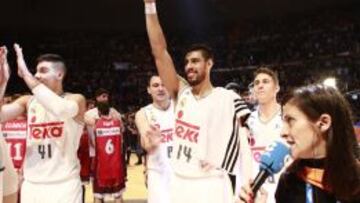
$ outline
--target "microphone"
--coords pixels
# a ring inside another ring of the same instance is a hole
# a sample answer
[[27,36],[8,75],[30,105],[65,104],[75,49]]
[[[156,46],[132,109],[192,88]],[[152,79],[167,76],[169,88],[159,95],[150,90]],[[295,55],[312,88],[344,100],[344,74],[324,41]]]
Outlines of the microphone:
[[261,186],[269,176],[277,173],[283,168],[284,164],[284,160],[286,156],[290,153],[290,148],[284,143],[279,141],[275,141],[275,142],[268,146],[268,147],[265,152],[261,155],[260,162],[260,170],[257,175],[254,181],[251,185],[251,189],[255,195]]

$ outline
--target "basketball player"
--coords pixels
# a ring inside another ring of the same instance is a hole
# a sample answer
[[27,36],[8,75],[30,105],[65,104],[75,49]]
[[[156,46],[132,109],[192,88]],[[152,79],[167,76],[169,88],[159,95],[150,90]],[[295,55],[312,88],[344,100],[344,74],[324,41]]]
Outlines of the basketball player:
[[27,145],[25,159],[23,168],[24,174],[24,181],[22,185],[21,196],[21,202],[29,203],[67,202],[80,203],[82,199],[81,192],[81,183],[79,175],[80,166],[77,156],[77,151],[81,134],[83,129],[83,118],[86,107],[85,98],[79,94],[65,93],[63,90],[63,80],[66,73],[66,67],[63,59],[59,55],[51,54],[41,55],[37,60],[36,72],[35,76],[29,71],[24,60],[22,49],[19,45],[15,44],[14,46],[17,57],[18,74],[32,91],[33,96],[23,96],[10,104],[2,106],[1,111],[1,121],[5,121],[13,119],[22,114],[27,113],[28,129]]
[[245,103],[238,95],[231,91],[223,88],[214,88],[210,80],[210,72],[214,63],[214,58],[212,52],[206,45],[194,45],[187,52],[185,58],[185,70],[187,81],[179,77],[167,49],[166,41],[159,23],[154,0],[145,0],[146,25],[152,51],[160,77],[171,96],[176,101],[175,112],[175,134],[173,138],[173,148],[172,165],[175,174],[171,184],[171,202],[179,202],[216,203],[233,202],[233,192],[228,175],[234,173],[234,169],[240,150],[244,157],[242,165],[245,178],[249,178],[251,166],[251,154],[246,135],[238,133],[242,123],[246,120],[250,112]]
[[148,84],[147,91],[150,95],[152,99],[152,103],[142,108],[136,113],[135,120],[136,125],[140,133],[142,146],[147,152],[147,180],[148,196],[147,203],[170,203],[169,191],[171,174],[170,161],[170,157],[173,149],[171,144],[173,139],[174,121],[175,120],[173,103],[171,102],[170,97],[159,76],[154,75],[151,76]]
[[[23,178],[23,163],[25,156],[26,145],[27,129],[27,119],[25,114],[19,116],[12,120],[1,123],[1,130],[6,142],[8,148],[8,152],[12,160],[15,169],[18,175],[19,185],[21,185]],[[15,100],[21,96],[20,94],[16,94],[10,97],[9,103]],[[20,194],[18,194],[18,199],[20,199]],[[21,186],[18,191],[21,192]]]
[[122,154],[122,138],[123,140],[122,131],[123,126],[120,119],[114,119],[110,114],[110,105],[106,102],[98,102],[97,107],[100,117],[96,120],[94,128],[95,140],[95,158],[94,183],[93,187],[95,203],[99,203],[103,202],[106,194],[113,196],[116,203],[123,203],[122,196],[125,189],[125,175],[123,169],[125,163]]
[[[4,139],[2,135],[0,135],[0,203],[16,203],[17,201],[18,181],[18,177],[15,170],[8,153],[6,144]],[[3,100],[4,95],[6,87],[9,77],[9,67],[7,61],[7,51],[6,47],[0,47],[0,100]],[[2,102],[0,102],[0,105],[2,105]]]
[[[99,102],[110,102],[109,99],[110,96],[108,91],[107,90],[103,88],[99,88],[99,89],[95,91],[95,104],[94,108],[90,108],[86,111],[85,116],[85,121],[87,130],[90,137],[90,147],[89,151],[91,160],[93,160],[95,155],[95,151],[94,148],[95,142],[93,134],[94,130],[94,127],[96,119],[99,119],[99,112],[97,106],[96,108],[96,104]],[[113,118],[122,120],[121,119],[121,115],[115,108],[111,107],[110,110],[110,114]]]
[[[26,144],[27,126],[27,121],[25,113],[24,115],[21,115],[16,118],[12,120],[7,121],[1,124],[1,130],[6,142],[8,146],[10,156],[12,159],[15,168],[18,174],[21,175],[21,172],[24,159],[25,155]],[[17,95],[12,96],[10,102],[14,101],[22,95],[19,94],[15,94]]]
[[[277,100],[277,95],[280,89],[278,77],[275,71],[265,67],[261,67],[254,72],[254,93],[258,103],[256,110],[252,112],[247,122],[250,132],[250,145],[253,155],[253,175],[257,174],[259,169],[259,163],[261,154],[262,154],[267,146],[275,140],[280,138],[280,134],[282,126],[281,111],[281,107]],[[279,174],[268,178],[264,185],[264,188],[269,194],[268,202],[275,202],[274,198],[280,172]]]

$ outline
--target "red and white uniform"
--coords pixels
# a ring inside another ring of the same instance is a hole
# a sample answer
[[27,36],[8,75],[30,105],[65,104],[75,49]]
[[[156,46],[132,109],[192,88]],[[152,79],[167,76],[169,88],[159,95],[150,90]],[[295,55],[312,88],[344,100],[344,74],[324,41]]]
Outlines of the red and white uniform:
[[24,160],[26,147],[27,122],[26,118],[25,117],[21,119],[16,119],[2,123],[2,129],[1,129],[8,146],[10,156],[12,159],[15,169],[20,170],[22,166]]
[[94,192],[94,196],[98,198],[102,198],[105,193],[113,194],[115,197],[119,197],[122,193],[125,187],[124,172],[123,168],[122,147],[122,122],[118,119],[106,118],[102,117],[96,121],[95,128],[95,163]]
[[21,202],[35,202],[39,203],[44,202],[69,202],[80,203],[82,199],[81,194],[81,183],[79,175],[80,170],[80,166],[77,154],[80,138],[83,131],[84,125],[79,123],[72,118],[64,119],[60,119],[47,110],[34,98],[29,102],[28,109],[28,131],[26,155],[23,168],[24,170],[24,182],[22,186],[21,197]]
[[80,143],[80,145],[78,151],[78,157],[80,161],[80,167],[81,165],[80,173],[81,182],[86,183],[89,181],[90,177],[90,172],[91,162],[89,154],[89,137],[88,132],[86,128],[85,127],[81,136]]
[[[249,127],[250,133],[250,146],[252,151],[253,157],[253,170],[252,174],[254,175],[258,174],[259,168],[259,163],[261,155],[265,150],[265,148],[271,144],[274,141],[280,138],[281,128],[282,130],[282,124],[281,111],[279,110],[273,118],[266,123],[260,120],[259,116],[259,109],[253,111],[247,121]],[[280,173],[276,174],[276,175],[269,177],[263,185],[264,189],[268,192],[268,202],[275,203],[275,193],[280,175]]]
[[[99,112],[97,108],[96,107],[91,109],[87,111],[86,111],[84,116],[85,118],[85,120],[95,120],[99,119]],[[115,109],[114,108],[110,108],[110,115],[114,118],[116,118],[121,119],[121,116],[119,112]],[[91,158],[93,158],[95,155],[95,150],[94,146],[90,145],[89,152]],[[89,128],[88,130],[92,131],[94,129]],[[95,140],[93,139],[95,138],[91,137],[89,138]],[[90,137],[91,135],[93,133],[90,133]]]
[[18,191],[18,176],[15,170],[11,160],[9,156],[5,141],[1,133],[0,135],[0,203],[4,202],[3,201],[3,196],[7,196],[8,195],[13,194]]
[[[195,98],[189,86],[179,92],[177,104],[175,110],[175,128],[172,164],[175,174],[174,180],[172,184],[172,202],[210,202],[219,203],[232,202],[232,189],[228,174],[234,172],[235,164],[238,158],[240,144],[238,131],[240,118],[249,114],[250,112],[245,103],[239,96],[232,91],[227,90],[223,88],[214,88],[207,96],[200,98]],[[201,161],[205,161],[216,167],[208,171],[204,171],[201,166]]]
[[170,158],[173,154],[173,149],[172,145],[174,125],[174,106],[172,101],[169,107],[167,110],[161,110],[157,108],[152,104],[150,104],[143,108],[147,119],[149,123],[153,125],[157,125],[160,129],[161,133],[161,143],[159,147],[152,153],[147,155],[147,172],[148,196],[147,203],[169,203],[170,201],[169,191],[171,174]]

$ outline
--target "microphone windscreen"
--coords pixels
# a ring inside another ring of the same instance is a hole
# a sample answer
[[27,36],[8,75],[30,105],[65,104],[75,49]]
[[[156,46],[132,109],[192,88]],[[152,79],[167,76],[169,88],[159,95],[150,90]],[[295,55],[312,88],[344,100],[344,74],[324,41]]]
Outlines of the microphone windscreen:
[[274,174],[279,172],[284,166],[285,162],[285,158],[289,155],[290,151],[290,150],[289,146],[284,143],[280,141],[275,141],[275,142],[268,146],[264,153],[261,155],[260,162],[260,169],[267,170],[270,174]]

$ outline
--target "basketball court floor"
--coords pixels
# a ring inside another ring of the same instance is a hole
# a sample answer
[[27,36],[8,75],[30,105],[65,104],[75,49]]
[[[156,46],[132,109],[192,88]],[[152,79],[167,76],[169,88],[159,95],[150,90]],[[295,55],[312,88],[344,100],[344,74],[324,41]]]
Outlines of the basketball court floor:
[[[130,160],[130,165],[128,165],[127,172],[128,174],[125,193],[124,192],[124,197],[125,203],[146,203],[147,190],[146,190],[144,177],[143,173],[144,169],[143,165],[135,165],[136,160],[137,162],[137,158],[136,156],[132,154],[132,156]],[[92,186],[87,184],[86,189],[86,203],[92,203],[93,201]],[[107,198],[105,203],[111,203],[113,202],[111,198]]]

